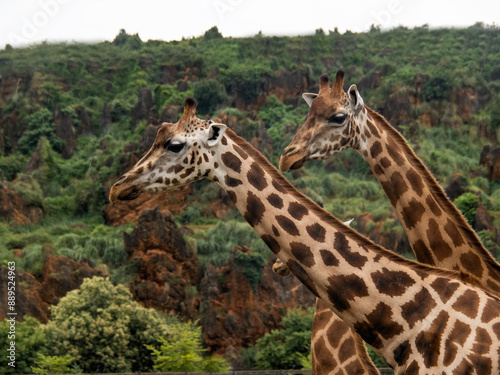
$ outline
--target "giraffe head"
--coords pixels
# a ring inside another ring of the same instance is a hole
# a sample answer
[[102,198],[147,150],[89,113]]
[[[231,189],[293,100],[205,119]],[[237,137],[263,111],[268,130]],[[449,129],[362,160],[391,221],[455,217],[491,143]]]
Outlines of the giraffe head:
[[117,180],[110,190],[110,201],[136,199],[142,192],[151,191],[170,190],[187,185],[194,181],[210,176],[214,165],[213,159],[216,152],[216,146],[221,140],[226,129],[225,125],[216,123],[210,120],[201,120],[195,116],[196,103],[193,98],[186,98],[184,105],[184,114],[176,124],[168,123],[163,123],[158,131],[154,144],[144,157],[129,171]]
[[307,160],[320,160],[325,159],[349,147],[356,148],[359,142],[360,130],[360,117],[364,116],[363,111],[364,103],[355,85],[350,86],[347,95],[343,89],[344,72],[340,69],[336,75],[334,85],[330,87],[328,74],[323,74],[320,79],[320,89],[318,94],[304,93],[303,97],[310,107],[305,124],[301,127],[288,147],[283,151],[280,161],[280,169],[284,171],[301,168]]

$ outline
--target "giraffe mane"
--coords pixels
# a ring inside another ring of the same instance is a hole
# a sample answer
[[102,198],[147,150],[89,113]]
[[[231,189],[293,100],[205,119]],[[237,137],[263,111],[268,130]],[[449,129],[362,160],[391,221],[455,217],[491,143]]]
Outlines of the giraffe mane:
[[467,273],[443,269],[420,263],[407,259],[374,243],[369,239],[352,228],[346,225],[340,220],[314,202],[296,189],[264,156],[244,139],[228,128],[225,134],[255,160],[265,172],[269,174],[273,180],[277,181],[286,192],[291,195],[312,212],[322,221],[333,227],[341,228],[342,232],[355,240],[355,242],[370,249],[394,262],[399,263],[421,272],[454,279],[480,288],[491,294],[490,289],[481,284],[479,280],[474,276]]
[[409,145],[404,137],[381,115],[365,105],[371,118],[386,131],[405,154],[411,164],[424,179],[430,190],[433,196],[437,197],[439,204],[452,219],[470,244],[477,250],[488,265],[493,269],[500,273],[500,264],[496,262],[490,253],[485,249],[475,231],[470,227],[465,218],[454,204],[449,199],[443,189],[420,158],[418,158]]

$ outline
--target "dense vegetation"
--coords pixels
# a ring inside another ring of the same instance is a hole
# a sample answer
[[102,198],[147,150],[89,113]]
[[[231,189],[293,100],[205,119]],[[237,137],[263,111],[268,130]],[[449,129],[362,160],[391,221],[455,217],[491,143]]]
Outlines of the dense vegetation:
[[[312,87],[322,73],[345,69],[347,83],[357,83],[366,104],[390,117],[397,118],[396,125],[443,185],[447,185],[455,173],[461,173],[465,193],[456,203],[472,223],[479,203],[485,205],[497,229],[500,218],[500,184],[487,179],[487,170],[477,165],[482,147],[498,140],[500,125],[500,29],[479,24],[464,29],[398,28],[384,33],[374,26],[367,34],[316,31],[316,35],[296,37],[266,37],[260,34],[250,38],[223,38],[214,27],[201,37],[167,43],[154,40],[144,42],[136,35],[127,35],[123,30],[114,41],[95,44],[43,44],[21,49],[10,47],[0,51],[0,69],[3,91],[0,100],[0,181],[16,192],[27,207],[40,208],[44,216],[37,224],[19,225],[14,220],[0,219],[0,265],[15,260],[19,269],[39,276],[48,254],[63,255],[78,261],[85,259],[108,272],[115,284],[126,284],[131,270],[123,244],[122,231],[131,232],[132,224],[111,228],[104,221],[102,212],[110,186],[119,175],[121,156],[130,154],[126,146],[132,144],[136,149],[148,123],[148,118],[133,116],[140,89],[148,88],[152,94],[155,118],[165,109],[180,106],[187,95],[193,95],[199,102],[198,115],[233,119],[235,131],[249,140],[256,139],[259,149],[276,165],[280,154],[304,119],[308,108],[293,91],[294,85]],[[376,230],[402,252],[408,251],[401,228],[391,213],[390,206],[379,185],[359,155],[348,150],[325,162],[310,163],[302,171],[285,175],[296,186],[339,218],[346,219],[370,213],[362,229],[368,234]],[[205,206],[219,196],[215,184],[198,183],[193,186],[193,196],[203,196],[176,218],[178,223],[195,229],[191,242],[196,243],[201,267],[211,264],[221,266],[231,262],[242,269],[253,288],[259,283],[269,252],[235,211],[228,212],[222,223],[206,214]],[[54,328],[44,336],[38,322],[28,319],[18,329],[36,333],[26,345],[34,352],[51,343],[60,357],[50,359],[46,351],[16,370],[28,372],[49,366],[76,366],[85,371],[141,371],[153,368],[152,356],[143,364],[134,350],[148,351],[145,347],[128,347],[127,352],[134,360],[106,366],[106,359],[94,364],[80,360],[86,354],[72,349],[70,363],[57,348],[64,344],[63,336],[79,324],[90,324],[83,317],[70,328],[62,299],[48,324]],[[280,338],[280,332],[272,332],[246,352],[247,363],[264,368],[298,366],[308,347],[298,342],[296,348],[280,347],[274,360],[261,355]],[[56,118],[70,121],[76,142],[73,151],[68,151],[68,141],[56,133]],[[482,231],[480,236],[491,251],[497,253],[496,230]],[[84,290],[68,295],[68,309],[82,308]],[[297,312],[282,323],[284,330],[296,328]],[[169,348],[167,342],[155,341],[156,355]],[[251,253],[238,252],[233,245],[245,245],[253,249]],[[34,152],[38,153],[36,169],[28,165]],[[276,90],[288,80],[295,82],[283,92]],[[155,369],[174,368],[157,362]],[[462,104],[464,97],[474,101],[474,105]],[[116,298],[128,298],[122,288]],[[195,340],[197,333],[188,332],[189,340]],[[112,313],[122,316],[118,308]],[[129,319],[125,324],[138,324]]]

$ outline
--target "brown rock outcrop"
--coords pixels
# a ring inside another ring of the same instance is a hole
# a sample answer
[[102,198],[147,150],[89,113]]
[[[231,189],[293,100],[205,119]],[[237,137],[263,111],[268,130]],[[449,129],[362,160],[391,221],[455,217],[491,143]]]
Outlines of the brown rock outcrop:
[[9,187],[7,183],[0,183],[0,217],[14,220],[23,225],[37,223],[43,216],[43,210],[37,206],[26,206],[22,198],[13,190]]
[[152,94],[149,88],[146,87],[139,90],[138,101],[134,106],[132,110],[132,123],[135,127],[136,124],[142,120],[149,120],[151,110],[154,106]]
[[163,214],[157,206],[154,210],[143,211],[132,234],[124,233],[125,249],[129,255],[129,260],[135,263],[136,279],[131,282],[130,289],[135,299],[145,306],[168,312],[173,312],[189,319],[197,319],[199,300],[196,293],[189,293],[198,283],[198,259],[191,248],[187,245],[181,232],[175,223],[172,214]]
[[488,168],[488,178],[490,181],[495,180],[500,181],[500,148],[494,148],[491,146],[487,145],[483,147],[480,157],[479,164]]

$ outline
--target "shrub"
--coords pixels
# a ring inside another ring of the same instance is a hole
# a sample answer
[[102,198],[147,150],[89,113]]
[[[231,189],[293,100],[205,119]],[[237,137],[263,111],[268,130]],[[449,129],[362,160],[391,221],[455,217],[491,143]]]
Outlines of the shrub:
[[202,353],[204,351],[201,346],[201,327],[188,323],[179,323],[171,326],[168,336],[159,338],[160,348],[158,349],[151,345],[146,346],[151,352],[154,358],[154,369],[164,372],[226,372],[230,369],[226,360],[219,357],[213,357],[203,358]]
[[67,356],[46,356],[41,353],[37,353],[37,359],[35,362],[37,367],[31,367],[32,371],[36,374],[58,374],[73,373],[69,366],[74,359],[66,355]]
[[153,310],[144,308],[133,301],[129,292],[124,286],[113,286],[110,281],[101,277],[95,277],[91,279],[85,279],[79,290],[72,291],[60,300],[59,305],[52,307],[52,315],[44,330],[48,341],[47,345],[52,348],[54,355],[69,355],[82,370],[87,373],[104,372],[143,372],[152,370],[153,362],[149,352],[144,345],[154,345],[159,336],[166,336],[170,330],[169,326],[172,320]]
[[61,152],[65,142],[56,135],[55,129],[55,125],[53,121],[53,114],[47,109],[45,108],[30,115],[27,120],[27,129],[18,141],[18,147],[24,154],[29,155],[34,151],[41,137],[46,137],[55,151]]
[[203,80],[195,83],[193,88],[194,96],[198,102],[197,108],[197,112],[204,114],[212,114],[216,109],[218,104],[222,104],[225,100],[227,96],[224,85],[215,80]]
[[471,226],[473,226],[475,222],[476,209],[479,203],[479,197],[469,192],[466,192],[454,200],[454,203],[457,207],[462,213]]
[[[46,337],[39,321],[32,317],[27,317],[24,322],[16,322],[15,339],[9,339],[10,325],[6,319],[0,322],[0,349],[2,353],[0,357],[0,373],[6,374],[10,374],[14,373],[23,374],[31,373],[31,366],[35,365],[35,361],[38,353],[45,353],[45,349]],[[16,353],[16,359],[15,363],[16,367],[12,367],[8,365],[9,361],[6,354],[10,346],[10,341],[15,341]]]

